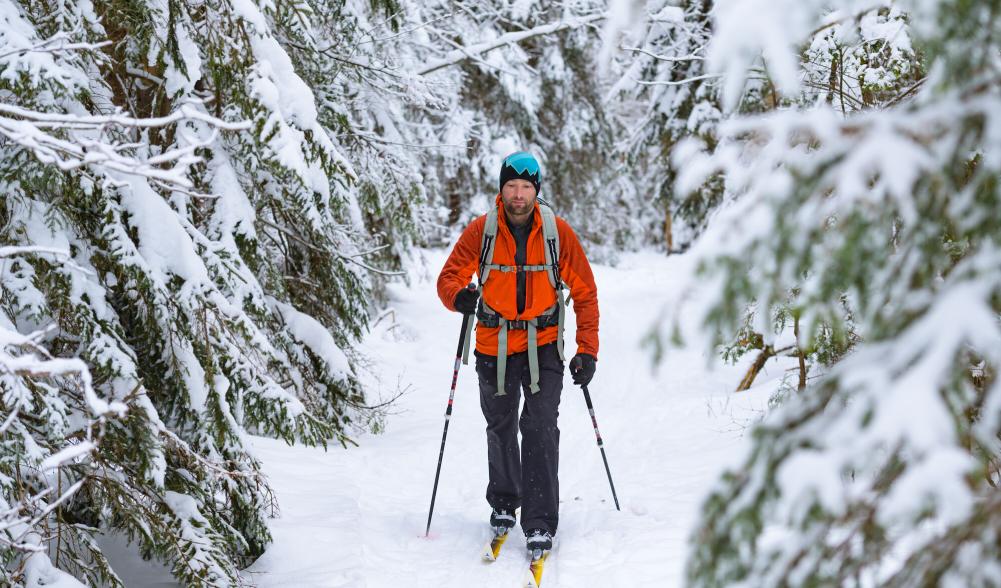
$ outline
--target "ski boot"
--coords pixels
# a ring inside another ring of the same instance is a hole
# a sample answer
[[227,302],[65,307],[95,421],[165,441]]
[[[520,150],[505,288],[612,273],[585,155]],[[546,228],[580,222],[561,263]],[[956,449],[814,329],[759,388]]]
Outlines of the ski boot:
[[495,535],[499,536],[507,533],[516,524],[516,517],[514,509],[502,509],[494,508],[490,516],[490,524],[493,529]]
[[551,550],[553,545],[553,536],[549,531],[537,528],[526,531],[526,543],[528,550],[532,555],[534,559],[538,559],[542,554]]

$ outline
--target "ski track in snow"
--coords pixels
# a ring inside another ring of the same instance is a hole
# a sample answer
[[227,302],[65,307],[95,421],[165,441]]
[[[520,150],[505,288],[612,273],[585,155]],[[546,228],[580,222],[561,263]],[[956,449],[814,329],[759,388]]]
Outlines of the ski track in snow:
[[[360,349],[373,360],[374,388],[387,398],[398,388],[410,388],[393,406],[383,434],[356,435],[359,447],[346,450],[291,447],[272,439],[253,438],[253,445],[276,494],[281,515],[269,522],[275,542],[245,573],[245,580],[257,587],[392,588],[407,586],[512,588],[519,585],[528,563],[521,532],[512,533],[496,563],[482,564],[478,554],[489,537],[488,524],[486,443],[472,358],[460,370],[430,537],[424,535],[461,317],[442,308],[434,283],[447,251],[424,251],[428,268],[412,275],[411,285],[392,285],[389,292],[394,314],[373,327]],[[771,362],[750,392],[732,393],[752,357],[735,366],[709,366],[702,340],[685,349],[668,348],[663,362],[654,373],[650,353],[639,345],[666,301],[676,298],[684,285],[675,281],[691,258],[648,253],[624,254],[617,268],[594,265],[601,313],[599,363],[590,389],[622,511],[616,511],[583,397],[566,373],[560,408],[560,522],[555,549],[543,578],[543,587],[680,587],[688,540],[703,498],[724,466],[738,463],[745,449],[745,427],[759,416],[787,366]],[[568,309],[567,356],[576,352],[574,314]],[[168,586],[147,581],[126,581],[128,586]]]

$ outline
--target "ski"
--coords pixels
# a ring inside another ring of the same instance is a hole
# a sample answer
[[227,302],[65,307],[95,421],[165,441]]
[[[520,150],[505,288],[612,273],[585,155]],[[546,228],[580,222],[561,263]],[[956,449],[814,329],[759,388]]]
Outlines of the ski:
[[484,547],[482,551],[482,557],[484,562],[490,563],[496,561],[502,547],[508,536],[507,532],[495,535]]
[[541,584],[544,567],[545,563],[550,555],[551,551],[536,550],[530,554],[532,558],[524,579],[521,585],[522,588],[539,588]]

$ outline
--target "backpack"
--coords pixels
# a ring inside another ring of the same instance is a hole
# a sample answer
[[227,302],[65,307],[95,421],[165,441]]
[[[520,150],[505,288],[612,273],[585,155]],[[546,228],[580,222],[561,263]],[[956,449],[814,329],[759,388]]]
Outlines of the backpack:
[[[528,352],[530,375],[530,390],[533,394],[539,391],[538,381],[539,375],[536,332],[540,328],[558,326],[557,347],[561,361],[565,361],[563,335],[566,303],[562,294],[564,287],[560,274],[559,261],[560,244],[554,211],[548,203],[539,198],[544,242],[545,265],[520,265],[522,272],[546,272],[550,283],[556,292],[556,302],[549,311],[533,319],[508,321],[487,306],[481,297],[476,314],[478,321],[486,327],[499,327],[497,359],[498,387],[497,395],[505,395],[505,381],[507,350],[507,336],[509,330],[528,330]],[[481,242],[479,266],[479,287],[481,291],[492,271],[510,272],[519,270],[519,266],[494,265],[493,258],[498,227],[498,211],[495,206],[487,214]],[[473,321],[470,321],[462,361],[468,364],[468,350]]]

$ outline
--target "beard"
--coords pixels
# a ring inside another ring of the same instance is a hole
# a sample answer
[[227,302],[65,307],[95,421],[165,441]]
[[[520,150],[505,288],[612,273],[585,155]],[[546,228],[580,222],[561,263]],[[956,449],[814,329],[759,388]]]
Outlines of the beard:
[[513,215],[522,215],[526,214],[532,210],[535,203],[535,198],[528,200],[521,204],[513,202],[505,202],[504,205],[505,211]]

